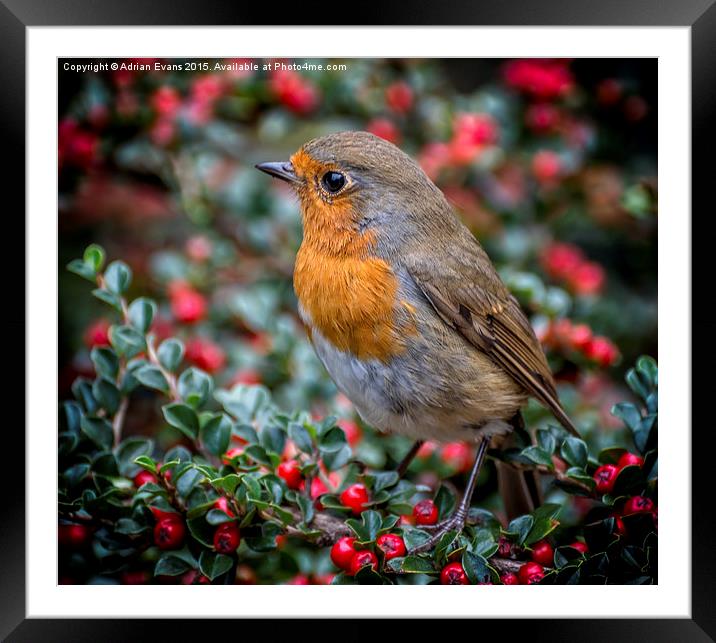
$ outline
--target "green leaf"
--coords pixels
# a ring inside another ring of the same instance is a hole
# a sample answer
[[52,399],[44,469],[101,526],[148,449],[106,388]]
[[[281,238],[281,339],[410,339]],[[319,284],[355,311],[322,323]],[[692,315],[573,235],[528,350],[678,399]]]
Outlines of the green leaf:
[[185,435],[191,439],[196,440],[199,430],[199,421],[195,411],[187,405],[182,403],[171,403],[162,407],[163,414],[166,420],[170,425],[179,430]]
[[648,383],[641,373],[635,369],[630,369],[626,374],[625,379],[628,385],[635,394],[644,401],[648,398],[650,391]]
[[120,296],[113,293],[108,290],[101,288],[97,288],[91,291],[93,296],[114,308],[118,312],[122,313],[122,301]]
[[112,325],[109,330],[109,334],[111,343],[119,355],[129,358],[133,357],[146,349],[145,337],[135,329],[130,326],[116,326]]
[[391,487],[398,483],[399,479],[399,474],[395,471],[384,471],[372,472],[366,476],[366,480],[372,483],[372,489],[374,493],[378,492]]
[[456,498],[452,491],[445,485],[441,485],[437,493],[434,501],[438,511],[439,520],[443,520],[452,513],[456,503]]
[[434,574],[435,570],[429,559],[415,555],[409,555],[405,557],[395,558],[388,561],[387,566],[389,569],[397,573],[412,574]]
[[154,575],[157,576],[175,576],[180,575],[191,569],[192,567],[187,561],[177,556],[173,552],[162,554],[155,566]]
[[524,515],[511,520],[505,532],[511,535],[516,535],[518,539],[518,544],[523,545],[528,535],[534,524],[534,518],[530,515]]
[[551,454],[537,446],[531,446],[526,448],[522,451],[522,455],[536,464],[545,466],[551,469],[554,466],[552,461]]
[[81,417],[81,429],[83,433],[99,447],[105,450],[109,450],[112,446],[114,438],[111,424],[105,418],[87,417]]
[[352,519],[346,520],[346,525],[353,530],[359,543],[366,543],[374,541],[382,524],[382,520],[379,513],[368,509],[361,514],[361,520]]
[[94,382],[92,386],[93,396],[107,412],[108,416],[113,416],[116,412],[119,406],[121,398],[119,390],[113,382],[103,377],[98,377]]
[[223,390],[217,391],[215,397],[222,405],[228,414],[234,417],[242,424],[250,424],[258,415],[266,410],[270,405],[270,393],[264,386],[258,385],[246,386],[248,385],[236,385],[229,391]]
[[78,377],[73,383],[71,389],[77,400],[81,402],[88,414],[92,414],[96,412],[99,407],[97,400],[94,397],[91,384],[86,378]]
[[613,406],[611,411],[612,415],[620,418],[632,432],[637,432],[641,426],[642,416],[640,411],[634,404],[623,402]]
[[557,442],[555,436],[548,430],[541,429],[537,431],[537,439],[538,445],[545,453],[553,454],[556,448]]
[[90,356],[95,368],[97,375],[104,377],[110,380],[115,380],[119,372],[119,361],[117,355],[111,348],[105,347],[93,347],[91,351]]
[[260,443],[264,448],[265,450],[273,452],[277,454],[282,454],[284,450],[287,437],[285,431],[280,426],[272,425],[268,425],[262,429],[260,437]]
[[430,539],[430,534],[423,530],[408,526],[402,527],[404,541],[406,545],[407,550],[410,551],[422,545]]
[[318,443],[321,453],[334,453],[341,450],[347,443],[344,431],[338,427],[333,427],[320,436]]
[[157,349],[157,356],[159,361],[163,368],[172,373],[176,371],[183,359],[185,350],[184,345],[181,341],[175,338],[169,338],[162,342]]
[[192,407],[198,408],[205,404],[211,394],[213,387],[213,378],[205,372],[197,368],[191,367],[183,372],[179,378],[178,383],[178,391],[183,400]]
[[499,546],[495,539],[491,529],[479,529],[476,533],[473,548],[473,552],[487,558],[495,554]]
[[96,280],[96,272],[92,265],[84,262],[83,260],[78,259],[74,259],[66,266],[67,270],[82,277],[87,280],[93,282]]
[[134,300],[128,307],[128,314],[131,325],[141,333],[146,334],[150,327],[156,313],[157,307],[156,303],[150,299],[145,297],[141,297]]
[[655,389],[658,385],[658,368],[657,363],[651,356],[642,356],[637,359],[636,365],[636,369],[642,376],[649,387]]
[[164,393],[169,393],[169,385],[165,377],[161,371],[157,366],[150,364],[145,364],[145,365],[133,371],[133,375],[140,383],[149,388],[158,390]]
[[211,453],[218,456],[224,453],[229,446],[232,424],[227,415],[219,413],[207,421],[200,429],[200,435],[201,441],[205,448]]
[[350,460],[352,456],[352,450],[347,444],[338,451],[323,454],[323,463],[328,471],[334,471],[346,465]]
[[289,437],[294,443],[298,449],[305,453],[310,454],[313,452],[313,442],[309,431],[301,424],[293,422],[288,425],[288,433]]
[[463,554],[462,559],[462,565],[468,578],[472,584],[482,584],[497,581],[498,576],[493,568],[492,569],[484,557],[466,550]]
[[140,437],[130,437],[121,442],[117,450],[117,457],[120,474],[126,477],[133,477],[138,472],[139,468],[135,461],[139,456],[150,456],[153,450],[154,445],[151,439]]
[[100,271],[105,261],[105,252],[103,248],[96,244],[90,244],[85,250],[83,256],[83,260],[85,264],[91,267],[94,271],[96,273]]
[[302,494],[297,494],[296,501],[302,514],[302,518],[304,523],[309,524],[313,520],[314,512],[314,505],[313,501]]
[[150,457],[146,455],[135,457],[134,462],[135,464],[152,473],[157,474],[157,465],[155,461]]
[[576,437],[568,436],[561,445],[560,453],[567,463],[573,466],[584,468],[587,464],[588,460],[588,449],[586,443],[582,440]]
[[104,273],[104,278],[107,289],[112,292],[119,295],[125,292],[131,282],[132,275],[131,270],[127,264],[121,261],[114,261],[108,265]]

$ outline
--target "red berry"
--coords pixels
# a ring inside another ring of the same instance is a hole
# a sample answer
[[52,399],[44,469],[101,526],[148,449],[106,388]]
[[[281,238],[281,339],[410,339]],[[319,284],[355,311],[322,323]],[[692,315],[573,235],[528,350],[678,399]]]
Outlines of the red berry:
[[539,564],[535,562],[527,562],[521,566],[518,572],[519,580],[521,584],[535,584],[542,580],[544,576],[544,568]]
[[171,308],[173,314],[177,320],[187,323],[193,323],[205,318],[207,311],[207,303],[205,297],[187,284],[182,282],[170,284],[169,289]]
[[129,585],[146,584],[149,580],[149,574],[145,571],[138,570],[136,571],[124,571],[120,576],[120,580],[121,584]]
[[607,367],[615,362],[619,354],[618,350],[610,340],[605,337],[597,336],[589,343],[585,349],[585,355],[590,359],[594,361],[603,367]]
[[377,570],[378,564],[377,558],[373,552],[366,550],[355,552],[351,560],[348,571],[350,575],[354,575],[360,571],[364,566],[370,566],[374,571]]
[[462,442],[453,442],[445,445],[442,449],[440,453],[441,460],[457,472],[462,473],[467,471],[471,468],[473,457],[472,451],[468,445]]
[[386,102],[389,108],[396,112],[403,113],[409,111],[413,103],[413,92],[410,86],[405,82],[400,81],[392,84],[387,87],[385,91],[385,96]]
[[511,572],[507,572],[500,577],[500,580],[503,585],[516,585],[521,584],[517,575]]
[[598,467],[593,476],[596,483],[596,489],[599,493],[604,494],[611,492],[613,488],[619,469],[616,465],[610,464],[605,464]]
[[560,176],[562,169],[562,165],[561,160],[558,154],[550,150],[540,150],[534,156],[532,162],[532,171],[536,179],[541,183],[545,184],[554,182]]
[[460,562],[453,562],[445,566],[442,570],[440,576],[440,583],[444,585],[465,585],[470,584],[469,580]]
[[418,502],[413,509],[413,515],[415,518],[416,524],[421,525],[433,525],[437,523],[438,519],[438,510],[433,501],[428,499]]
[[84,333],[84,341],[87,347],[90,348],[97,346],[110,346],[109,331],[110,323],[105,319],[100,319],[89,326]]
[[369,496],[367,488],[362,483],[355,483],[346,488],[340,495],[340,501],[342,505],[350,508],[354,514],[359,514],[366,509],[365,505],[369,500]]
[[550,276],[562,279],[566,278],[580,265],[583,260],[583,255],[580,249],[572,244],[555,242],[547,246],[542,253],[541,257],[541,261],[545,269]]
[[387,118],[376,118],[367,123],[365,130],[396,145],[400,142],[400,132],[395,124]]
[[236,551],[240,543],[240,530],[233,521],[228,523],[224,523],[218,526],[214,534],[213,542],[214,548],[218,553],[225,554],[230,554]]
[[243,447],[232,447],[226,451],[222,459],[225,464],[230,464],[232,459],[237,457],[241,455],[244,451]]
[[186,344],[186,358],[188,362],[209,373],[214,373],[221,370],[226,365],[226,355],[223,349],[217,344],[212,341],[205,338],[195,338],[190,340]]
[[381,534],[376,540],[377,547],[383,552],[385,560],[389,560],[398,557],[404,556],[406,553],[406,547],[402,538],[395,534]]
[[295,490],[299,488],[303,479],[299,462],[295,460],[290,460],[280,464],[277,469],[278,476],[283,479],[288,487]]
[[626,527],[621,517],[617,515],[614,515],[615,523],[615,531],[618,535],[622,536],[626,536],[627,532]]
[[354,546],[356,538],[346,536],[339,539],[332,547],[330,553],[331,560],[337,567],[345,570],[349,569],[351,561],[357,551]]
[[627,466],[635,466],[642,467],[644,463],[643,458],[635,454],[629,452],[625,452],[620,458],[617,465],[619,468],[623,468]]
[[588,547],[585,542],[577,541],[576,541],[572,543],[568,546],[579,551],[583,554],[587,554],[589,550],[588,551]]
[[134,485],[138,488],[147,483],[156,483],[158,480],[156,476],[152,473],[146,470],[142,470],[138,473],[137,473],[133,479]]
[[180,520],[181,516],[175,511],[165,511],[153,506],[149,506],[150,509],[156,521],[158,522],[165,519],[174,520]]
[[359,426],[353,421],[345,419],[340,419],[337,423],[339,427],[343,430],[347,441],[352,447],[362,439],[362,432]]
[[60,524],[58,530],[58,540],[60,545],[74,549],[78,549],[84,546],[89,540],[91,533],[89,528],[83,524]]
[[202,574],[197,570],[189,570],[180,577],[180,583],[184,585],[207,584],[212,584],[209,578]]
[[185,527],[183,521],[179,518],[164,518],[155,525],[154,532],[154,542],[160,549],[165,550],[176,549],[180,547],[183,543],[185,535]]
[[551,545],[547,541],[543,540],[536,543],[532,546],[532,554],[531,556],[533,561],[543,566],[552,566],[554,558],[554,551]]
[[310,584],[308,576],[304,574],[298,574],[285,583],[288,585],[308,585]]
[[181,103],[181,98],[177,90],[172,87],[167,85],[163,85],[154,92],[150,99],[150,103],[159,116],[173,116],[179,108]]
[[234,514],[229,505],[228,499],[224,496],[220,496],[214,503],[214,507],[222,511],[228,515],[233,518]]
[[636,513],[649,513],[654,511],[654,504],[652,500],[646,497],[640,496],[636,496],[628,499],[626,502],[622,511],[622,515],[628,515]]
[[498,554],[502,557],[506,558],[511,556],[513,552],[513,548],[512,544],[508,539],[501,536],[498,542]]
[[586,295],[592,295],[598,293],[603,287],[605,280],[605,274],[603,268],[598,264],[594,262],[584,262],[578,266],[576,270],[569,276],[568,281],[572,288],[577,294]]
[[570,339],[570,343],[575,350],[582,351],[587,347],[593,338],[593,334],[591,328],[585,324],[578,324],[571,327]]

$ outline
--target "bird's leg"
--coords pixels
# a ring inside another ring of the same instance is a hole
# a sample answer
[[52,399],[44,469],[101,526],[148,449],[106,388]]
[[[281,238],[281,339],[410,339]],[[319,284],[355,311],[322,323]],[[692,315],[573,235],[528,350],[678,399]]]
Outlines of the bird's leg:
[[455,530],[460,531],[465,527],[469,509],[483,461],[491,438],[484,437],[481,441],[478,447],[477,455],[471,471],[465,491],[461,500],[456,509],[450,517],[444,521],[434,526],[431,530],[433,532],[430,538],[424,543],[414,549],[409,553],[417,553],[430,550],[434,547],[443,535],[449,531]]
[[401,461],[396,469],[396,471],[401,479],[405,473],[421,447],[425,442],[422,440],[417,440]]

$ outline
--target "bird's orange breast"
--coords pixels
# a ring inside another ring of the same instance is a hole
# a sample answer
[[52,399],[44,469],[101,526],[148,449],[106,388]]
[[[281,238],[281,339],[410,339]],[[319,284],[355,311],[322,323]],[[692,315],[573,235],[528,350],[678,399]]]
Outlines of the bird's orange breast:
[[301,305],[310,318],[309,333],[312,326],[337,348],[364,360],[372,358],[385,361],[404,350],[404,344],[399,335],[395,317],[396,296],[398,287],[397,280],[389,265],[381,259],[350,256],[334,256],[323,254],[304,244],[298,252],[294,275],[294,288]]
[[[297,254],[294,272],[294,289],[303,309],[310,319],[307,325],[309,334],[315,329],[339,350],[351,353],[361,359],[377,359],[385,362],[405,350],[405,335],[415,329],[411,310],[406,316],[404,309],[399,323],[395,310],[401,306],[397,301],[398,281],[388,262],[374,256],[375,236],[371,231],[359,232],[357,223],[360,219],[350,198],[324,199],[317,196],[314,188],[307,184],[299,192],[304,233],[303,242]],[[324,169],[302,150],[292,157],[291,162],[300,177],[318,177]]]

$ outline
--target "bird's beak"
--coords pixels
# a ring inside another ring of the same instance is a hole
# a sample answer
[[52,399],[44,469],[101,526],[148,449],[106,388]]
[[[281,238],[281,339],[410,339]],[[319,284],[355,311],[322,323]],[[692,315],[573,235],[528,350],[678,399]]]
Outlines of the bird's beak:
[[292,164],[289,162],[266,162],[255,165],[256,168],[274,177],[293,183],[299,183],[300,180],[295,173]]

